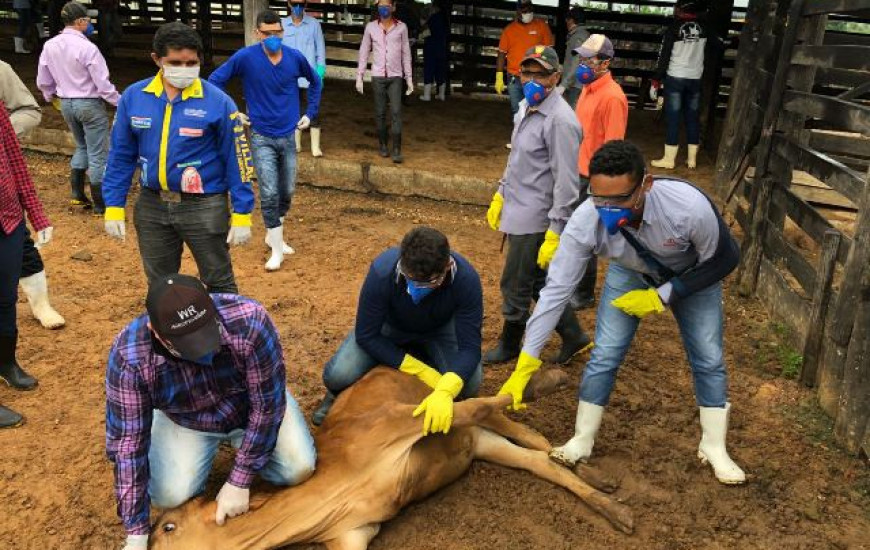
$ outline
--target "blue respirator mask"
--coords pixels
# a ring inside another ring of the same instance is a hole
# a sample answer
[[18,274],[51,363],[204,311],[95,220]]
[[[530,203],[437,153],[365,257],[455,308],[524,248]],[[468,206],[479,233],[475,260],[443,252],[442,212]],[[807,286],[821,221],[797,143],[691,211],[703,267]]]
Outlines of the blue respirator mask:
[[634,217],[634,210],[630,207],[596,206],[596,210],[609,235],[615,235],[623,225],[630,223]]
[[421,287],[419,286],[411,280],[407,280],[407,291],[412,300],[415,305],[419,304],[424,298],[433,292],[436,288],[426,287]]
[[523,85],[523,90],[524,96],[530,108],[531,107],[535,107],[541,104],[548,95],[547,89],[541,84],[533,80],[531,80]]
[[378,9],[378,15],[380,19],[389,19],[392,13],[392,10],[390,6],[379,6]]
[[302,18],[304,14],[305,8],[305,4],[292,4],[291,9],[292,15],[297,18]]
[[593,68],[589,66],[584,64],[580,64],[577,69],[575,75],[578,82],[582,84],[588,84],[592,82],[596,79],[596,76]]
[[269,36],[263,40],[263,44],[267,51],[271,53],[275,53],[281,49],[282,43],[282,38],[279,36]]
[[93,24],[94,23],[88,22],[88,24],[86,28],[83,33],[86,36],[91,36],[94,32],[95,28]]

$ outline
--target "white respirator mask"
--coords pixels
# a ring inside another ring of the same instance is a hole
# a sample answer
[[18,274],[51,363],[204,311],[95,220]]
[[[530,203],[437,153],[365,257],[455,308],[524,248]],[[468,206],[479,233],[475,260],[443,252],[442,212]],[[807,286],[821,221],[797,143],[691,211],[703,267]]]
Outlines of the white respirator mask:
[[521,13],[520,16],[521,22],[525,24],[531,23],[534,17],[534,13]]
[[163,72],[164,76],[168,83],[177,88],[182,90],[192,85],[199,76],[200,72],[200,65],[190,67],[172,66],[163,66]]

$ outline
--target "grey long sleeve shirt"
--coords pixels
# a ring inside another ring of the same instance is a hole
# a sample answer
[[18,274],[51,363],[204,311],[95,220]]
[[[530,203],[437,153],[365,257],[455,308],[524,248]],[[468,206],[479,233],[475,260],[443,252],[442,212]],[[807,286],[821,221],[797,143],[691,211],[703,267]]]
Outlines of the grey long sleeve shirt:
[[576,71],[579,65],[579,56],[573,51],[577,48],[581,46],[590,35],[587,29],[582,26],[577,26],[568,33],[566,50],[563,62],[563,74],[561,83],[562,87],[566,89],[572,87],[581,88],[584,86],[576,80]]
[[560,235],[579,200],[579,178],[576,160],[578,156],[582,132],[576,116],[562,96],[562,89],[557,86],[537,108],[528,108],[524,99],[516,118],[511,140],[512,148],[499,189],[504,201],[499,230],[505,233],[515,235],[542,233],[549,229]]
[[0,98],[5,104],[8,111],[13,128],[19,138],[33,128],[39,125],[41,118],[41,110],[36,100],[9,64],[0,60]]
[[[548,270],[546,285],[542,291],[527,325],[523,351],[534,357],[538,357],[570,297],[586,270],[587,264],[593,255],[607,258],[624,267],[641,273],[650,274],[649,268],[620,233],[611,236],[601,222],[590,198],[578,207],[571,217],[561,237],[559,246]],[[712,257],[717,250],[720,228],[717,214],[708,200],[699,190],[683,182],[657,178],[646,196],[643,218],[639,229],[628,228],[635,236],[662,264],[679,273]],[[672,287],[670,281],[657,289],[664,304],[670,301]]]

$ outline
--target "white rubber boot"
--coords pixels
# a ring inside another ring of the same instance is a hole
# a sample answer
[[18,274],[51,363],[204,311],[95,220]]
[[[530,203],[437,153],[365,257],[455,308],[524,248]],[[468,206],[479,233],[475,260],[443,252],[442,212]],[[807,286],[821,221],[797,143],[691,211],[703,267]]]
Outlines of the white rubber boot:
[[[285,242],[282,242],[282,249],[284,255],[291,255],[295,253],[295,250],[289,245]],[[271,247],[269,240],[268,231],[264,240],[267,247]],[[279,217],[282,228],[284,224],[285,217]]]
[[297,129],[295,132],[295,138],[296,152],[299,153],[302,151],[302,131]]
[[48,37],[48,36],[45,29],[44,23],[35,23],[35,26],[37,30],[37,33],[40,39],[43,39]]
[[31,53],[30,50],[25,49],[24,42],[24,38],[20,37],[13,37],[14,45],[14,53],[19,54],[27,54]]
[[321,128],[310,127],[310,131],[311,143],[311,148],[312,156],[318,158],[324,156],[320,146],[321,140]]
[[698,153],[699,145],[694,145],[690,144],[688,145],[687,166],[690,169],[695,169],[697,166],[697,157]]
[[438,86],[438,98],[441,102],[446,100],[446,87],[447,87],[446,83]]
[[283,261],[284,254],[283,253],[283,226],[278,226],[278,227],[267,229],[267,242],[271,249],[271,255],[265,266],[266,271],[275,271],[279,269]]
[[424,84],[423,91],[423,93],[420,99],[422,101],[427,101],[425,102],[431,101],[432,87],[434,86],[431,84]]
[[698,458],[705,464],[709,463],[713,468],[715,475],[719,482],[731,485],[745,483],[745,473],[728,455],[725,442],[728,425],[728,418],[731,406],[728,402],[724,408],[714,407],[700,407],[700,422],[702,430],[702,437],[698,449]]
[[575,435],[565,445],[552,449],[549,454],[550,459],[569,468],[574,467],[578,461],[586,462],[591,455],[595,437],[599,429],[603,413],[604,407],[580,400],[578,406],[575,427]]
[[35,318],[41,323],[43,327],[50,329],[56,329],[65,326],[65,320],[57,311],[53,309],[49,302],[47,280],[44,270],[33,275],[19,279],[19,282],[26,296],[32,312]]
[[665,149],[664,156],[660,159],[651,161],[651,165],[657,168],[674,169],[676,157],[678,152],[679,146],[665,145]]

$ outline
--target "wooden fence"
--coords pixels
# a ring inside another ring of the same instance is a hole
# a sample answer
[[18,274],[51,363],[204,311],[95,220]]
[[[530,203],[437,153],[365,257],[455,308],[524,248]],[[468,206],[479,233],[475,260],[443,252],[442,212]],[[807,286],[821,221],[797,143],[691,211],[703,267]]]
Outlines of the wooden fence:
[[743,295],[755,294],[780,318],[793,328],[803,348],[804,363],[800,378],[805,384],[817,387],[820,404],[835,420],[835,436],[850,451],[870,454],[870,170],[870,105],[870,40],[844,40],[825,31],[831,15],[866,15],[870,9],[870,0],[751,0],[749,24],[743,29],[738,66],[717,165],[717,192],[731,207],[745,235],[737,285]]

